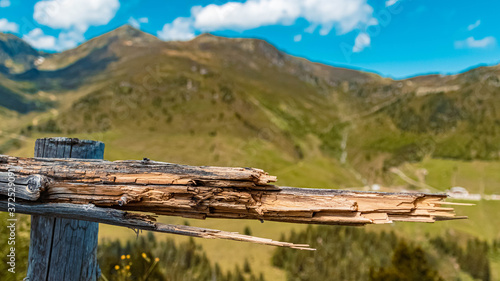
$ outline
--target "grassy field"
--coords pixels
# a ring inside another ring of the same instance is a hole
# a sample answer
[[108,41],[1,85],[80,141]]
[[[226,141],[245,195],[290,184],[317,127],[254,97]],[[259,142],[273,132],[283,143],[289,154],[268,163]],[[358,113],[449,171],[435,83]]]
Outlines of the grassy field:
[[426,158],[421,162],[404,165],[404,169],[407,175],[414,175],[417,169],[425,169],[429,172],[426,178],[426,183],[440,190],[445,190],[455,186],[465,187],[470,193],[489,194],[500,194],[500,161],[463,161],[457,160],[435,159]]
[[[258,139],[249,140],[242,144],[238,139],[231,136],[221,134],[205,140],[188,135],[178,134],[135,133],[134,131],[118,130],[104,133],[65,135],[69,137],[73,137],[103,141],[106,145],[104,158],[108,160],[139,159],[146,157],[153,160],[192,165],[228,166],[239,167],[251,167],[260,168],[278,177],[278,185],[287,186],[327,188],[342,188],[363,185],[356,178],[348,167],[340,164],[335,160],[324,156],[320,153],[311,153],[299,161],[278,152],[279,150],[271,143]],[[30,137],[25,139],[21,148],[13,150],[10,154],[18,156],[32,157],[35,138],[43,137],[58,136],[57,134],[34,134]]]

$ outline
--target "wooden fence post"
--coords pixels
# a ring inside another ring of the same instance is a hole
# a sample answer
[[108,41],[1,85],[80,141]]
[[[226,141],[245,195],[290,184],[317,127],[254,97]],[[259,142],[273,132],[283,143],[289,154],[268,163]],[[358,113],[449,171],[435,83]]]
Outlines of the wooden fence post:
[[[28,272],[25,280],[34,281],[96,281],[100,271],[98,267],[97,260],[98,223],[69,219],[31,215],[31,225]],[[104,143],[101,142],[68,138],[46,138],[37,140],[35,146],[35,157],[44,158],[69,158],[92,159],[103,159],[104,149]]]

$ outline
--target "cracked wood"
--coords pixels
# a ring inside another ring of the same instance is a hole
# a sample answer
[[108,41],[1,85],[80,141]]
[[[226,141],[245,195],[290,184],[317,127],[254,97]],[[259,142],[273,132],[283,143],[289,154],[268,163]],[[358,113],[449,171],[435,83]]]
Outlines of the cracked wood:
[[[269,239],[239,234],[239,233],[203,228],[181,225],[164,224],[156,222],[155,216],[146,215],[107,208],[101,208],[91,204],[87,205],[80,204],[23,202],[16,205],[16,211],[25,214],[51,216],[62,218],[83,220],[102,223],[130,228],[134,230],[138,229],[200,238],[213,239],[222,239],[276,246],[285,247],[303,250],[315,250],[304,244],[296,244],[276,241]],[[7,211],[8,207],[7,202],[0,200],[0,211]]]
[[354,225],[389,223],[395,221],[433,222],[440,220],[457,219],[452,208],[444,207],[445,194],[356,192],[352,191],[307,189],[274,186],[276,178],[259,169],[215,167],[199,167],[151,161],[147,159],[140,161],[118,161],[112,162],[100,160],[20,158],[0,155],[0,172],[13,171],[19,176],[24,177],[38,175],[46,178],[47,184],[39,199],[34,199],[39,202],[85,204],[92,204],[102,207],[133,211],[149,212],[160,215],[168,215],[202,219],[211,218],[255,219],[299,223]]

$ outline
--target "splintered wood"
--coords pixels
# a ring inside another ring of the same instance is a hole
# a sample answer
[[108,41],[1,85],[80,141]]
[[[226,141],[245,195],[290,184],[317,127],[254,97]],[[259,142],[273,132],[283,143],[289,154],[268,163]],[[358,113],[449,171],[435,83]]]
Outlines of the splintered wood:
[[6,175],[9,169],[26,182],[29,177],[37,177],[37,181],[32,180],[30,185],[20,185],[26,200],[48,203],[92,204],[96,206],[122,210],[148,212],[160,215],[178,216],[201,219],[211,218],[252,219],[298,223],[348,225],[382,224],[397,221],[426,222],[463,218],[455,216],[453,208],[444,207],[445,194],[359,192],[335,190],[279,187],[272,184],[277,179],[258,169],[248,168],[198,167],[151,161],[147,159],[140,161],[118,161],[20,158],[0,156],[0,194],[5,194],[7,180]]
[[447,197],[442,194],[357,192],[340,190],[281,187],[275,186],[276,178],[259,169],[248,168],[198,167],[151,161],[147,159],[140,161],[117,161],[41,158],[19,158],[0,155],[0,211],[7,211],[10,203],[6,199],[14,186],[17,193],[16,212],[37,215],[84,220],[138,229],[213,239],[225,239],[306,250],[314,250],[305,245],[282,242],[235,233],[195,227],[163,224],[156,222],[154,215],[139,214],[138,212],[201,219],[212,218],[251,219],[297,223],[359,226],[367,224],[382,224],[396,221],[427,222],[464,218],[455,216],[453,209],[441,205],[461,205],[442,201]]

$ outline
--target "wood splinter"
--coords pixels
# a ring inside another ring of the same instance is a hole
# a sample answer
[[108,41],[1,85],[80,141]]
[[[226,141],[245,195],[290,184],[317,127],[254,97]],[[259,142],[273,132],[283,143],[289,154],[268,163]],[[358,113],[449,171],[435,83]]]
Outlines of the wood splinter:
[[121,206],[123,206],[127,204],[128,200],[129,199],[125,196],[122,196],[118,201],[118,205]]
[[[221,239],[245,242],[304,250],[316,250],[305,244],[298,244],[276,241],[269,239],[240,234],[239,233],[189,226],[158,223],[153,216],[128,212],[114,209],[97,207],[91,204],[87,205],[62,203],[47,203],[24,202],[16,204],[16,211],[25,214],[51,216],[63,218],[75,219],[108,224],[112,225],[157,232],[174,234],[200,238],[213,239]],[[8,203],[0,199],[0,211],[7,211],[8,207]]]
[[[200,219],[211,218],[244,219],[298,223],[359,226],[369,224],[382,224],[400,221],[417,222],[432,222],[467,218],[455,215],[454,209],[446,206],[459,204],[445,202],[446,194],[366,192],[324,189],[281,187],[272,184],[278,179],[259,169],[250,168],[202,167],[182,165],[152,161],[146,158],[140,161],[131,160],[110,162],[105,160],[38,158],[22,158],[0,155],[0,195],[8,195],[9,170],[16,174],[16,183],[23,192],[21,199],[59,206],[59,204],[86,205],[92,204],[99,208],[117,211],[147,212],[159,215],[177,216]],[[214,236],[209,232],[204,238],[216,237],[221,239],[220,233]],[[155,223],[159,229],[174,229]],[[105,219],[98,222],[108,223]],[[191,233],[187,230],[181,233]]]

